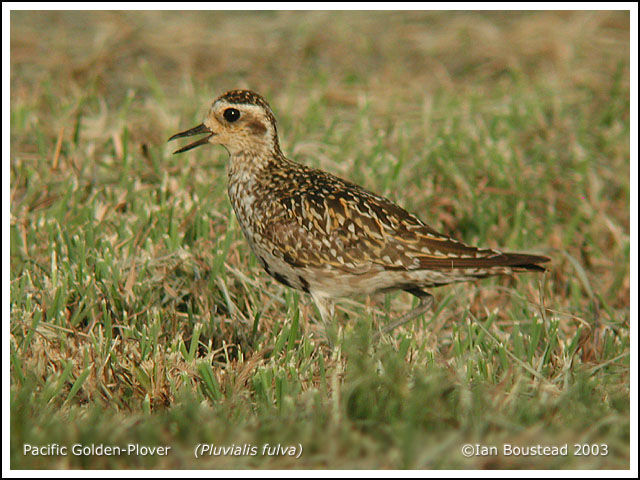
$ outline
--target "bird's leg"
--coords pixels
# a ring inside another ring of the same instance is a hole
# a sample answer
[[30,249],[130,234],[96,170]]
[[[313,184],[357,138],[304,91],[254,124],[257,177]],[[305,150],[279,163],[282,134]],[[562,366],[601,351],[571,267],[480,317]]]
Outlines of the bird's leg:
[[327,345],[331,348],[333,348],[336,334],[333,330],[332,326],[335,321],[334,315],[335,311],[335,306],[333,301],[328,297],[316,293],[312,291],[310,293],[315,304],[320,314],[322,321],[322,325],[318,329],[316,324],[312,328],[315,332],[314,336],[318,335],[319,342]]
[[434,297],[430,294],[418,288],[409,288],[404,290],[420,299],[419,305],[415,308],[381,330],[382,331],[374,336],[377,338],[382,334],[389,333],[398,327],[431,310],[434,302]]
[[333,319],[335,310],[333,301],[328,297],[312,292],[311,291],[311,295],[316,306],[321,316],[322,321],[326,325]]

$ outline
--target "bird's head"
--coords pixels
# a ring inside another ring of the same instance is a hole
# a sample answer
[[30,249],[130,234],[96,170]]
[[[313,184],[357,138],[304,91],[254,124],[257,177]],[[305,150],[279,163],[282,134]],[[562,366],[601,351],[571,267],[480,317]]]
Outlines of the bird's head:
[[173,135],[169,140],[201,134],[206,134],[206,136],[177,150],[173,153],[181,153],[204,144],[221,144],[233,155],[240,152],[267,153],[280,153],[275,117],[268,103],[258,94],[249,90],[232,90],[219,97],[213,102],[203,123],[186,131]]

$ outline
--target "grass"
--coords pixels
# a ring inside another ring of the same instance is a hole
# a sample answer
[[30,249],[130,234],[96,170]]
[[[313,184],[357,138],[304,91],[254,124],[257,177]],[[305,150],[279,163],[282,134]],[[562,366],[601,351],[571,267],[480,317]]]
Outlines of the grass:
[[[624,12],[450,13],[200,12],[11,12],[11,286],[10,290],[11,468],[360,468],[628,469],[630,424],[629,14]],[[330,170],[395,200],[437,228],[471,244],[545,253],[553,258],[547,274],[491,279],[435,289],[435,313],[374,342],[373,333],[414,301],[405,293],[340,302],[334,324],[323,326],[309,298],[280,285],[263,273],[241,234],[226,196],[225,151],[207,147],[173,157],[165,141],[171,134],[199,123],[209,101],[225,90],[248,86],[267,96],[277,116],[284,150],[300,161]],[[55,445],[170,445],[167,456],[24,455],[24,445]],[[567,456],[461,455],[462,445],[569,445]],[[302,455],[193,455],[197,444],[221,446],[302,446]],[[575,455],[576,445],[597,445],[606,455]],[[325,331],[336,347],[331,348],[316,339]]]

